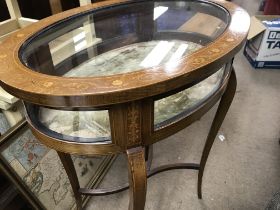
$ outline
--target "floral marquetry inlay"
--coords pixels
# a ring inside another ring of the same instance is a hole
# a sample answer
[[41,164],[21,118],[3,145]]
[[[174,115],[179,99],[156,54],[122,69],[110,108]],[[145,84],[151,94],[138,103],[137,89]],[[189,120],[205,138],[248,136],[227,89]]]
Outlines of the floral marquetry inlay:
[[25,36],[25,34],[20,33],[16,35],[18,36],[16,37],[21,38]]
[[141,114],[140,110],[141,106],[138,103],[134,102],[129,105],[128,110],[127,116],[127,120],[128,128],[127,126],[128,131],[127,136],[128,142],[128,146],[137,145],[141,144],[141,130],[140,132],[141,126]]
[[112,85],[117,86],[119,86],[123,84],[124,83],[120,80],[116,80],[112,82]]
[[7,57],[7,55],[6,54],[2,54],[1,56],[0,54],[0,59],[3,59]]
[[53,84],[53,82],[45,82],[43,85],[46,87],[51,87]]

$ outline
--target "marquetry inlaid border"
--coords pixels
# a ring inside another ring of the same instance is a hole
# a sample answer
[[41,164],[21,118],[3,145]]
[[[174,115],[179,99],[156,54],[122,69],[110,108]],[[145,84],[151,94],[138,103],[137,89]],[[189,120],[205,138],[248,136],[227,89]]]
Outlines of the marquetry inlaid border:
[[231,21],[225,32],[212,43],[192,54],[182,59],[177,66],[170,67],[166,66],[161,66],[151,69],[146,69],[134,72],[104,77],[74,78],[64,78],[42,74],[30,70],[22,64],[18,57],[19,49],[24,42],[33,35],[42,29],[56,22],[77,14],[90,10],[122,3],[133,3],[132,1],[124,0],[110,0],[78,8],[64,12],[42,20],[15,33],[2,44],[0,46],[0,74],[1,86],[12,94],[24,100],[41,105],[57,107],[85,107],[100,106],[131,101],[145,98],[166,92],[190,83],[198,82],[213,73],[239,51],[245,42],[250,23],[250,18],[246,11],[232,3],[218,0],[210,1],[225,8],[231,14]]

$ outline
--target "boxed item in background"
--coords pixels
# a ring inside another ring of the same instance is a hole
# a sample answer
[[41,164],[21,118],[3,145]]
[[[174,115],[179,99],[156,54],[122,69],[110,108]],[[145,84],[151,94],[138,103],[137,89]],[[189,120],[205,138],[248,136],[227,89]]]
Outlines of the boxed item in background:
[[[244,54],[254,68],[280,68],[280,16],[267,16],[260,15],[251,17],[251,27],[248,36],[246,45],[244,49]],[[275,20],[272,25],[270,21]]]

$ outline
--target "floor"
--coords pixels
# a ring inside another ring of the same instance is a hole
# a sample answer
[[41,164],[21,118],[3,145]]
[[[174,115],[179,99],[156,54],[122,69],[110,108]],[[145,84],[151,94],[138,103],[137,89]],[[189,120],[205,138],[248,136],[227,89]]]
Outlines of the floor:
[[[196,194],[197,172],[189,170],[172,171],[163,173],[149,179],[146,206],[145,210],[184,210],[188,209],[201,210],[208,209],[219,210],[236,209],[247,210],[264,209],[274,193],[280,190],[280,147],[278,143],[280,136],[280,70],[253,70],[241,52],[236,57],[234,65],[236,69],[238,82],[237,93],[232,105],[219,133],[225,136],[225,140],[216,139],[209,157],[205,171],[203,183],[203,199],[199,200]],[[205,138],[216,107],[199,121],[173,136],[155,145],[153,167],[162,164],[176,162],[198,162],[200,157]],[[120,210],[127,209],[128,201],[128,191],[112,195],[92,198],[88,204],[86,210]],[[102,187],[124,183],[127,178],[125,156],[120,156],[104,180]],[[252,16],[257,11],[260,0],[245,1],[241,0],[234,0],[234,2],[244,7]]]

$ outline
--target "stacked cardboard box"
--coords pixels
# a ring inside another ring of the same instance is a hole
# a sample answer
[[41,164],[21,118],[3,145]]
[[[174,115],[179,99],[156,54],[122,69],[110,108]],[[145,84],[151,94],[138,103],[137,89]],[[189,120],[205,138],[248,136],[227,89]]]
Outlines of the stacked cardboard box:
[[264,16],[260,15],[258,16],[253,16],[251,19],[251,27],[248,36],[248,40],[244,49],[244,54],[247,58],[253,67],[258,68],[275,68],[280,69],[280,24],[277,24],[277,21],[275,21],[275,24],[270,24],[270,21],[276,20],[280,20],[280,16]]

